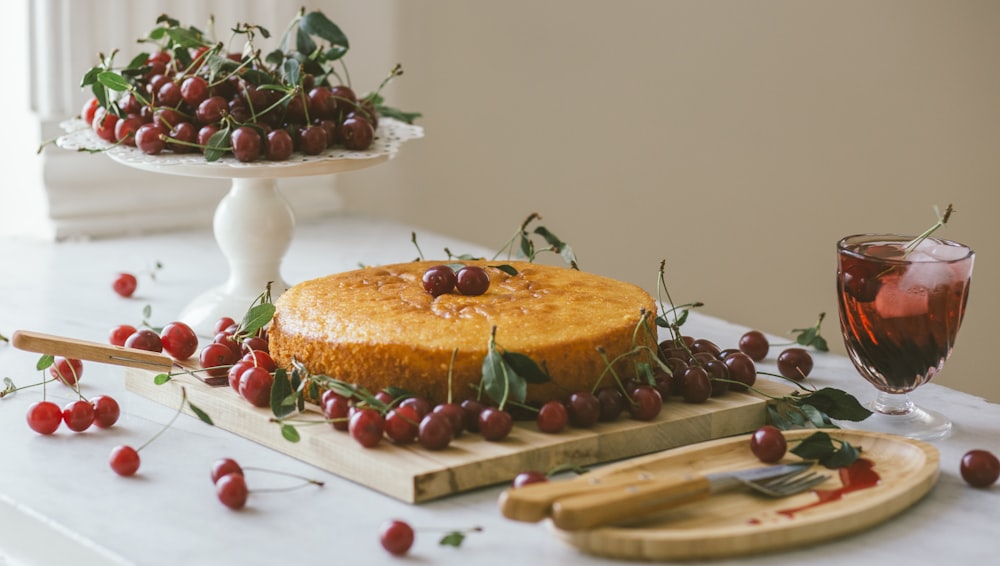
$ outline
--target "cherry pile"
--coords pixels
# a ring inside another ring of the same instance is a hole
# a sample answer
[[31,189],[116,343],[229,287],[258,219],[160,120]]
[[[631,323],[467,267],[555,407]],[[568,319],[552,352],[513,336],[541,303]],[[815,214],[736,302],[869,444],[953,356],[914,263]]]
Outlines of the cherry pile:
[[196,334],[190,326],[183,322],[175,321],[166,325],[158,332],[150,328],[140,328],[127,324],[121,324],[114,327],[109,331],[109,344],[155,352],[165,352],[176,360],[181,361],[191,358],[197,349],[198,345],[198,339]]
[[[360,98],[334,68],[347,50],[347,41],[338,28],[318,12],[298,16],[288,32],[295,30],[301,42],[291,41],[297,50],[305,42],[313,45],[311,53],[276,51],[263,56],[252,41],[262,28],[241,23],[231,31],[246,40],[242,52],[226,52],[223,43],[213,40],[194,27],[184,28],[177,22],[162,16],[149,38],[157,38],[158,51],[138,55],[124,67],[115,67],[113,57],[105,58],[85,75],[82,84],[93,88],[95,95],[82,107],[81,116],[99,138],[108,142],[136,147],[146,154],[201,152],[211,162],[229,153],[241,162],[288,160],[295,151],[314,156],[336,146],[358,151],[369,149],[378,127],[381,97],[377,91]],[[397,65],[389,78],[403,74]],[[325,43],[317,47],[316,38]]]
[[93,426],[104,429],[113,427],[120,417],[120,406],[114,398],[108,395],[98,395],[88,400],[83,397],[79,387],[79,381],[83,374],[83,363],[79,359],[55,357],[52,364],[48,369],[51,376],[56,380],[75,390],[79,399],[70,402],[61,408],[55,403],[44,399],[29,406],[26,415],[27,425],[34,431],[43,435],[53,435],[63,423],[72,432],[82,432]]

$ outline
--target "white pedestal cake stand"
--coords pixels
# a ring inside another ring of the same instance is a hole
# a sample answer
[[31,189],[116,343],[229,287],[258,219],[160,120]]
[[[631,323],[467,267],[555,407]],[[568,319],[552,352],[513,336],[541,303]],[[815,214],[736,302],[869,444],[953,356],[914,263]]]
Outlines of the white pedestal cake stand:
[[81,121],[66,122],[63,126],[68,133],[56,142],[61,147],[78,150],[100,150],[119,163],[139,169],[175,175],[231,179],[231,188],[216,209],[213,224],[215,238],[229,265],[229,276],[225,283],[202,293],[181,311],[177,319],[190,325],[198,334],[210,336],[217,320],[225,315],[239,319],[270,282],[274,299],[290,286],[280,275],[280,266],[293,238],[295,219],[292,209],[276,187],[279,178],[334,174],[362,169],[380,164],[394,157],[403,141],[423,136],[422,128],[390,119],[382,119],[374,142],[367,151],[352,151],[335,148],[317,156],[294,155],[288,161],[241,163],[230,156],[214,162],[207,162],[201,154],[173,154],[147,155],[134,148],[109,144],[100,139]]

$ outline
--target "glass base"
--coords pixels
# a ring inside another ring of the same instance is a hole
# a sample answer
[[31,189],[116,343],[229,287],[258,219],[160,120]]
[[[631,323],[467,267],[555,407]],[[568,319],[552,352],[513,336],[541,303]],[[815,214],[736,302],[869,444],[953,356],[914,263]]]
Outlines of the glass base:
[[878,398],[867,407],[874,412],[869,418],[858,423],[851,423],[859,429],[891,434],[927,441],[944,439],[951,435],[952,422],[944,415],[935,411],[922,408],[914,404],[906,394],[892,394],[880,392]]

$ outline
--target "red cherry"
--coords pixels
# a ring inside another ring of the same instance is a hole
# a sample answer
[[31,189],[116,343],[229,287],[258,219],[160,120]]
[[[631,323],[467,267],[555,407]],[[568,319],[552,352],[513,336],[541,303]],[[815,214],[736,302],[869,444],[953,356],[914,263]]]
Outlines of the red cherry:
[[513,425],[513,419],[510,413],[493,407],[487,407],[479,414],[479,431],[486,440],[495,441],[501,440],[508,436],[512,429]]
[[244,476],[240,473],[229,473],[218,479],[215,484],[217,497],[226,506],[234,510],[238,510],[244,507],[249,493]]
[[976,487],[987,487],[995,483],[1000,476],[1000,461],[995,455],[988,451],[977,449],[966,453],[961,460],[960,468],[960,472],[964,480],[970,485]]
[[271,390],[274,380],[273,375],[265,369],[258,367],[253,367],[246,370],[240,375],[239,390],[240,394],[253,405],[257,407],[270,407]]
[[420,423],[418,439],[420,445],[429,450],[441,450],[447,447],[450,443],[454,435],[449,418],[442,413],[431,412],[424,416]]
[[177,360],[185,360],[191,357],[197,349],[198,343],[197,335],[191,327],[185,323],[181,322],[173,322],[166,325],[161,331],[160,336],[163,350],[172,357]]
[[468,296],[476,296],[484,294],[488,289],[490,285],[490,280],[488,275],[484,269],[478,266],[471,265],[460,268],[456,274],[456,289],[460,294]]
[[199,357],[199,361],[201,366],[210,377],[220,377],[226,375],[229,369],[237,360],[236,356],[231,348],[225,344],[214,342],[205,346],[201,351]]
[[243,372],[255,366],[253,362],[248,360],[240,360],[232,365],[227,372],[228,382],[231,388],[239,394],[239,388],[240,378]]
[[420,422],[420,417],[416,408],[409,406],[398,406],[387,413],[385,420],[385,434],[389,439],[398,444],[404,444],[411,443],[416,440],[419,432]]
[[540,431],[548,433],[557,433],[564,429],[568,421],[568,412],[564,404],[559,401],[554,400],[545,403],[539,410],[536,420],[537,425]]
[[95,96],[85,102],[81,112],[81,117],[88,126],[92,126],[96,111],[99,107],[99,101]]
[[533,470],[520,472],[514,479],[511,485],[515,488],[522,487],[529,484],[547,482],[548,478],[544,472]]
[[361,409],[354,412],[349,421],[349,431],[353,438],[363,446],[369,448],[376,446],[382,439],[385,424],[383,416],[377,411],[373,409]]
[[138,452],[130,446],[126,445],[119,445],[113,449],[110,456],[109,463],[113,471],[119,475],[126,477],[134,475],[140,467],[140,458]]
[[95,415],[94,407],[87,401],[80,399],[69,403],[63,408],[62,413],[63,419],[69,429],[75,432],[82,432],[92,425],[94,421]]
[[26,416],[26,420],[29,427],[37,433],[45,435],[49,435],[54,433],[62,422],[63,417],[62,412],[58,405],[49,401],[39,401],[29,406]]
[[406,554],[412,546],[415,537],[413,528],[405,522],[400,520],[393,520],[384,524],[380,530],[380,542],[384,549],[395,556],[401,556]]
[[83,363],[80,359],[66,358],[60,356],[55,358],[53,365],[48,369],[51,376],[68,386],[74,386],[82,376],[83,370]]
[[135,276],[128,273],[118,273],[112,283],[112,287],[115,293],[122,297],[127,298],[132,296],[137,287],[137,280]]
[[243,355],[241,360],[248,361],[255,366],[260,367],[270,372],[277,370],[277,365],[267,351],[261,350],[253,350]]
[[650,421],[656,418],[662,410],[662,399],[658,391],[654,388],[647,385],[635,387],[631,393],[631,402],[628,403],[627,407],[633,419],[644,421]]
[[332,427],[337,430],[343,431],[347,431],[349,427],[348,420],[350,415],[351,405],[350,401],[345,397],[338,395],[334,395],[328,396],[324,395],[324,399],[322,405],[324,417],[329,420]]
[[750,448],[753,453],[761,462],[770,463],[776,462],[785,456],[787,448],[787,442],[781,430],[771,425],[766,425],[757,429],[750,438]]
[[242,467],[232,458],[222,458],[213,463],[211,470],[211,478],[213,483],[217,483],[219,479],[229,474],[237,474],[242,475],[243,473]]
[[136,332],[136,329],[133,325],[123,324],[112,328],[109,334],[109,343],[116,346],[124,346],[125,342],[129,336]]
[[138,349],[155,352],[162,352],[162,342],[160,338],[156,333],[149,329],[140,329],[131,335],[126,341],[124,345],[125,347]]
[[460,405],[455,403],[443,403],[435,406],[432,412],[444,414],[450,421],[452,428],[455,439],[460,436],[464,430],[464,411]]
[[217,335],[217,334],[225,331],[231,327],[235,327],[236,323],[231,317],[221,317],[216,323],[213,331],[213,335]]
[[761,361],[766,357],[769,350],[769,341],[763,333],[757,330],[751,330],[742,335],[739,341],[739,349],[748,355],[755,361]]
[[805,379],[809,374],[813,368],[813,359],[810,353],[806,349],[793,347],[785,350],[780,353],[777,360],[777,366],[780,373],[787,378],[798,381]]
[[91,398],[90,402],[94,409],[94,424],[100,428],[110,428],[116,423],[120,416],[120,407],[115,399],[107,395],[99,395]]

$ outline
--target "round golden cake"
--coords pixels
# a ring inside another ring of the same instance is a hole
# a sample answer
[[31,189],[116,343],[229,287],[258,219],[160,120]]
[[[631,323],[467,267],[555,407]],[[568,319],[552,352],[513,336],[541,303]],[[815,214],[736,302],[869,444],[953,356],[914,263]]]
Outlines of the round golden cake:
[[[464,296],[455,292],[433,297],[422,286],[422,276],[429,267],[450,262],[419,261],[366,268],[322,277],[292,286],[275,303],[276,311],[269,331],[270,351],[277,363],[287,368],[294,357],[312,374],[321,374],[375,391],[396,386],[439,403],[449,400],[448,375],[452,367],[451,398],[457,402],[476,394],[493,327],[497,349],[526,355],[549,372],[551,382],[528,385],[527,400],[532,403],[564,398],[574,391],[591,389],[607,368],[605,358],[611,361],[641,346],[656,350],[655,303],[650,295],[636,285],[572,269],[522,262],[461,262],[483,266],[491,278],[489,289],[481,296]],[[613,367],[622,379],[635,376],[636,360],[648,362],[650,349],[638,348],[638,353],[625,356]],[[499,263],[513,267],[518,273],[513,276],[493,266]],[[601,384],[612,384],[613,377],[605,375]]]

